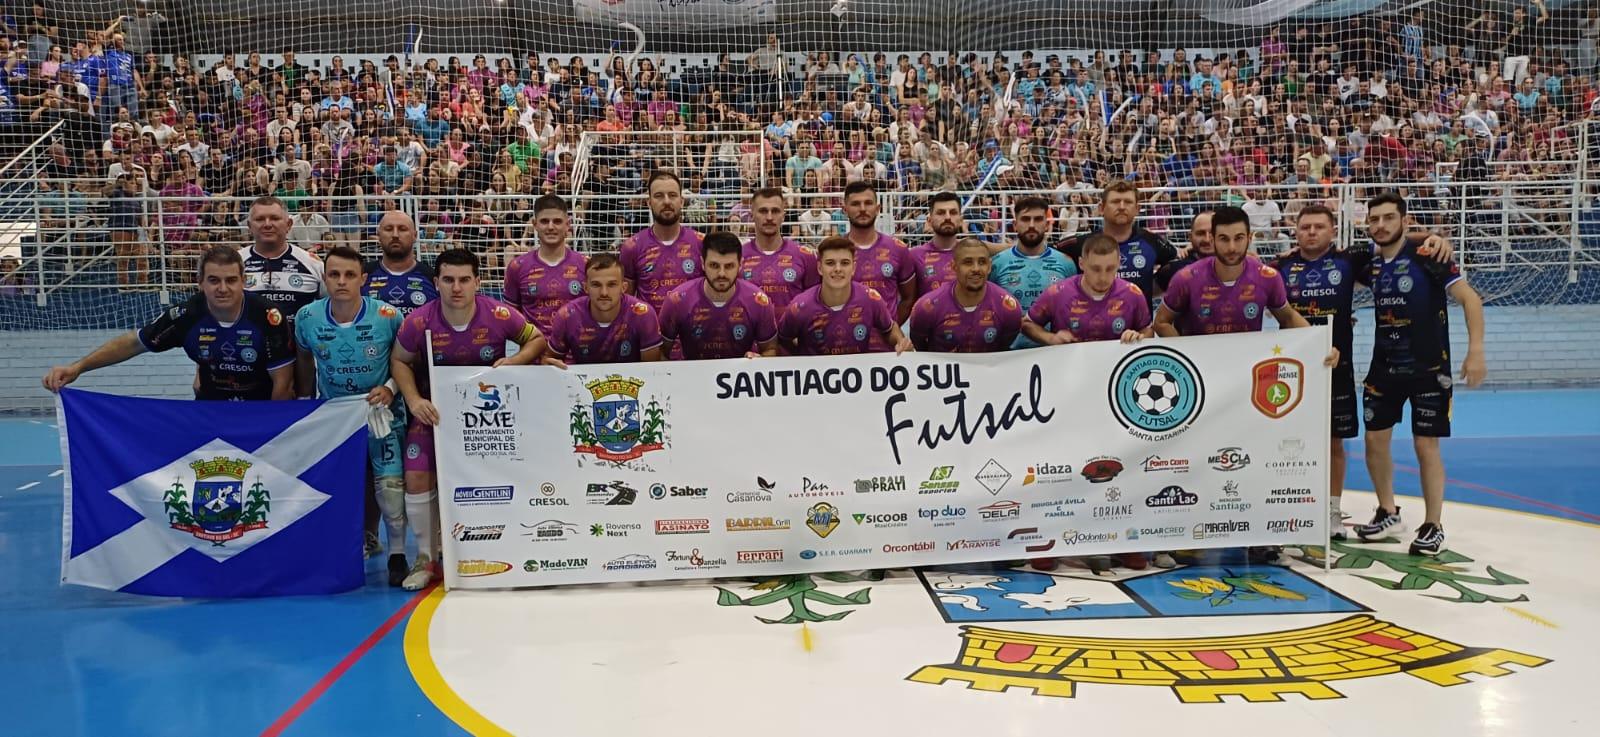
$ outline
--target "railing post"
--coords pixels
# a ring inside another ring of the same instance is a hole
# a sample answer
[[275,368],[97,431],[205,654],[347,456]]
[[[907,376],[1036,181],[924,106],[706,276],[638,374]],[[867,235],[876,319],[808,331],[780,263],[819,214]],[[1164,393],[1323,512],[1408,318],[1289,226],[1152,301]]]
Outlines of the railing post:
[[1581,248],[1583,190],[1586,185],[1589,138],[1592,123],[1586,122],[1579,127],[1579,148],[1570,195],[1570,213],[1566,221],[1569,225],[1569,247],[1567,280],[1570,285],[1578,282],[1577,265]]
[[[155,210],[156,214],[156,226],[153,230],[156,236],[156,242],[159,254],[160,290],[158,294],[158,302],[162,305],[169,305],[171,301],[171,294],[169,284],[169,258],[170,250],[165,231],[164,202],[157,199]],[[147,212],[151,209],[149,205],[149,192],[148,187],[139,193],[144,205],[141,209]]]
[[34,212],[32,220],[34,225],[33,237],[38,275],[36,281],[37,286],[35,290],[37,306],[43,307],[47,305],[46,272],[45,264],[46,256],[46,250],[44,245],[43,234],[41,198],[36,185],[29,185],[33,196],[29,198],[32,202]]

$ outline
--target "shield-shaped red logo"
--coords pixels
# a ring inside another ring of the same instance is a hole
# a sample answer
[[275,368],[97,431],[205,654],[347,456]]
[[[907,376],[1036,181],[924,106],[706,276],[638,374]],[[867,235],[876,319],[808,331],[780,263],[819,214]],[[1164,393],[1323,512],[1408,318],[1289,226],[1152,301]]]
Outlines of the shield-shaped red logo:
[[1258,362],[1252,369],[1251,403],[1260,412],[1270,418],[1278,419],[1287,415],[1300,403],[1304,388],[1304,366],[1300,361],[1286,358],[1274,358]]

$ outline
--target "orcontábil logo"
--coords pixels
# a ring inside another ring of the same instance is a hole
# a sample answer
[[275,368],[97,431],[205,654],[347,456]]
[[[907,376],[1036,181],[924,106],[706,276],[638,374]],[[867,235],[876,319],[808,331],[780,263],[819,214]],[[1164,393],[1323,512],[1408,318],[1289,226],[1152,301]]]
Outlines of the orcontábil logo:
[[1199,372],[1186,356],[1167,347],[1153,347],[1134,351],[1118,363],[1110,378],[1108,392],[1111,410],[1132,436],[1149,441],[1169,438],[1186,430],[1200,414],[1204,400],[1204,386]]
[[613,462],[634,460],[649,452],[661,450],[665,445],[668,427],[664,407],[652,397],[641,407],[639,393],[645,381],[615,374],[584,384],[593,398],[587,409],[582,399],[572,408],[569,418],[569,429],[575,453],[592,455],[598,459]]

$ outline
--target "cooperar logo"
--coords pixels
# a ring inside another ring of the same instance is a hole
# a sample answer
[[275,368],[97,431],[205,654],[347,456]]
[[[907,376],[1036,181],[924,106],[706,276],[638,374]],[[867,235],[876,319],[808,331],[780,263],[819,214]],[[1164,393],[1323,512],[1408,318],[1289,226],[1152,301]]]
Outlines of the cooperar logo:
[[1187,357],[1169,348],[1157,347],[1135,351],[1124,358],[1113,371],[1107,388],[1112,412],[1133,437],[1149,441],[1162,440],[1179,434],[1188,428],[1200,414],[1204,400],[1204,388],[1199,372]]
[[514,494],[512,486],[493,486],[491,487],[455,487],[453,494],[453,502],[459,506],[468,506],[510,504]]

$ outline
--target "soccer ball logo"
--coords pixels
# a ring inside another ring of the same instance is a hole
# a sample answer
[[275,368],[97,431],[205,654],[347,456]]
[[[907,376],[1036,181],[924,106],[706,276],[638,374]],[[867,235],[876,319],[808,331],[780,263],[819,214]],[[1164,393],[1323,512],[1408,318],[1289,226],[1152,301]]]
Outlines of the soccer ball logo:
[[1204,385],[1196,366],[1185,355],[1164,347],[1135,350],[1118,363],[1109,380],[1108,395],[1111,410],[1116,418],[1134,437],[1149,441],[1165,439],[1185,431],[1200,414],[1204,401]]
[[1141,373],[1135,382],[1133,390],[1136,404],[1141,410],[1156,416],[1165,415],[1175,407],[1181,396],[1181,390],[1177,382],[1162,369],[1150,369]]

